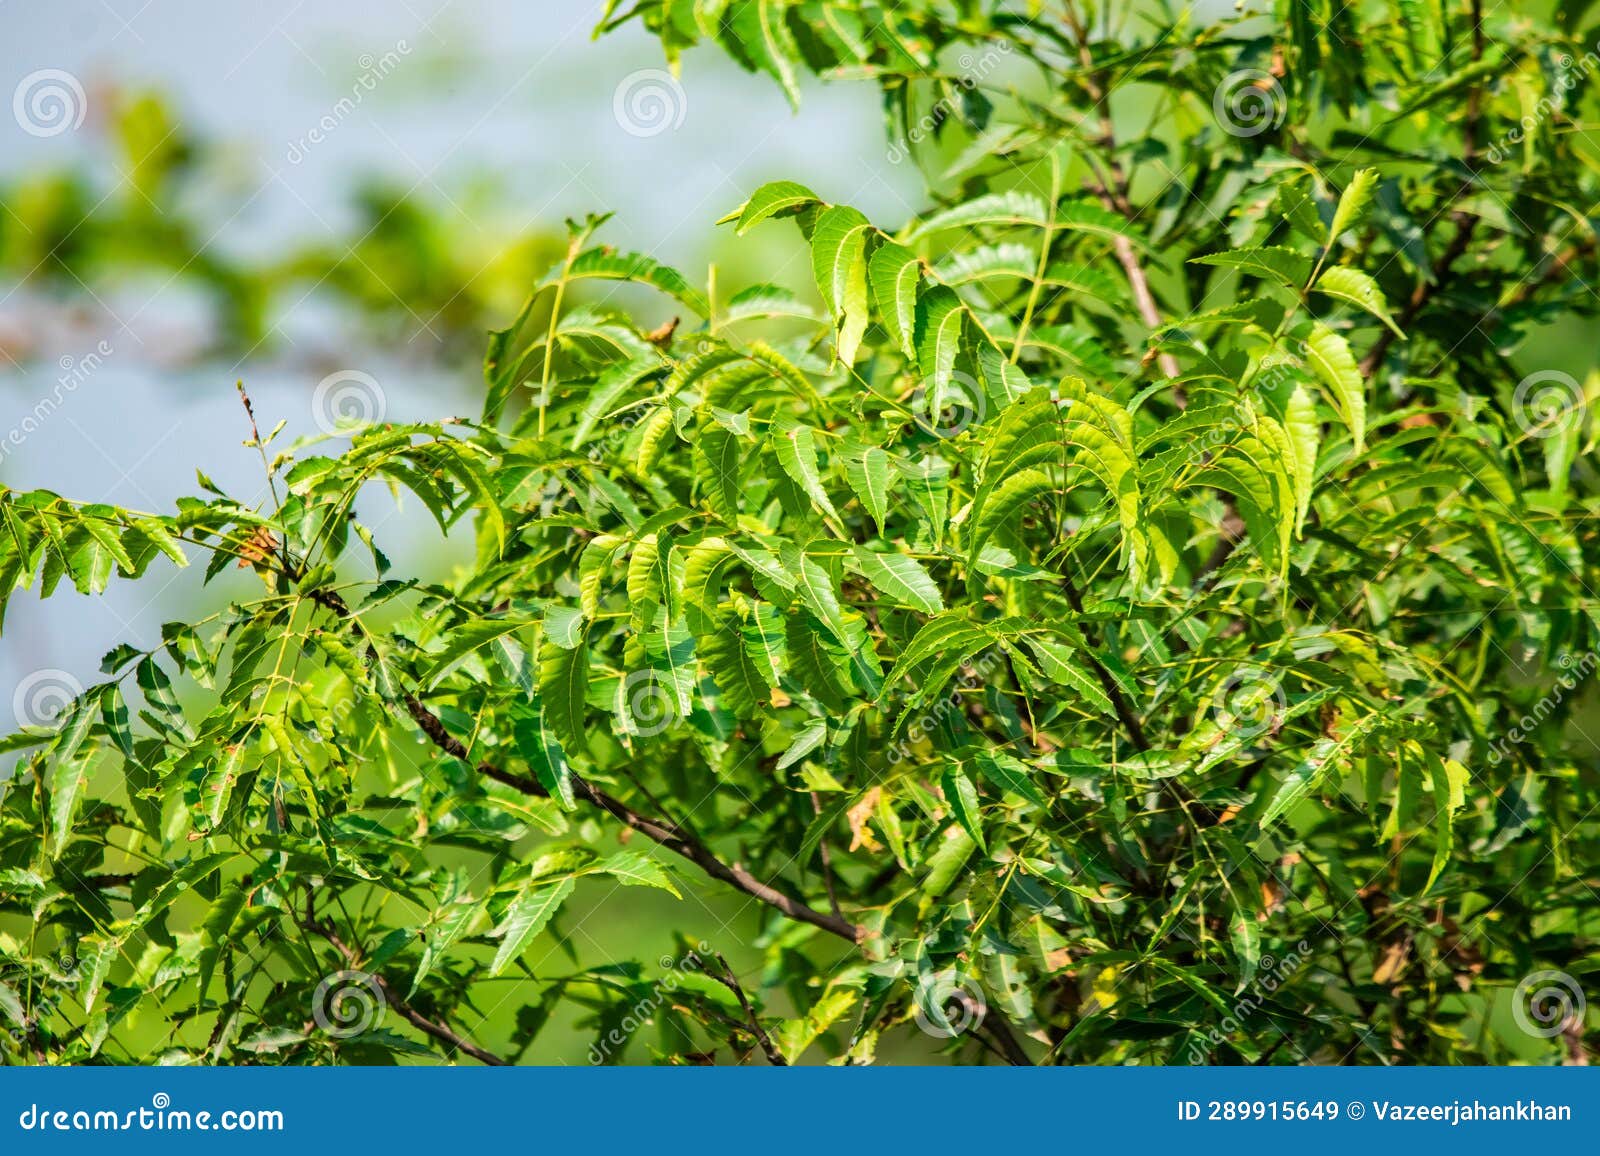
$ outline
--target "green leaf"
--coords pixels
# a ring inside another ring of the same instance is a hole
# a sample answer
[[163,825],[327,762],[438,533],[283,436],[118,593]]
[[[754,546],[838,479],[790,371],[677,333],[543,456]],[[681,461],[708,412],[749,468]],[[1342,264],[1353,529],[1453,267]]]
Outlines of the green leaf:
[[816,435],[813,429],[787,418],[774,423],[770,439],[779,463],[789,477],[795,481],[825,516],[838,520],[838,514],[822,484],[817,459]]
[[1327,243],[1331,247],[1346,230],[1359,221],[1371,199],[1378,180],[1377,169],[1359,169],[1339,198],[1327,235]]
[[[472,654],[492,643],[534,625],[534,620],[523,618],[491,618],[470,621],[449,631],[444,648],[432,656],[432,661],[421,680],[423,687],[431,689],[458,667]],[[357,686],[361,685],[364,679],[353,679]]]
[[50,798],[51,838],[54,858],[59,859],[70,835],[80,804],[83,791],[88,779],[89,769],[88,759],[67,758],[58,760],[51,773],[49,782]]
[[1036,658],[1043,673],[1052,681],[1071,688],[1101,714],[1110,717],[1115,717],[1115,708],[1098,681],[1090,672],[1087,664],[1077,657],[1071,647],[1030,635],[1024,638],[1024,643]]
[[189,728],[173,690],[168,676],[152,658],[145,658],[136,669],[136,681],[148,707],[164,716],[169,725],[186,737],[192,737],[192,732]]
[[881,532],[885,526],[889,508],[888,495],[897,471],[888,454],[880,447],[872,446],[864,449],[858,454],[847,455],[843,461],[847,481]]
[[518,752],[526,761],[540,783],[568,812],[576,809],[571,767],[558,739],[547,725],[542,702],[536,699],[532,703],[520,704],[513,711],[513,734]]
[[1345,339],[1321,323],[1317,323],[1306,343],[1307,358],[1314,372],[1329,390],[1342,417],[1352,436],[1355,454],[1362,454],[1365,444],[1366,414],[1365,387],[1357,365]]
[[791,181],[777,181],[761,186],[747,201],[739,213],[736,232],[741,235],[756,224],[775,216],[792,214],[802,209],[821,203],[819,198],[805,186]]
[[1454,813],[1465,805],[1465,788],[1470,779],[1470,773],[1454,759],[1441,759],[1436,753],[1413,742],[1407,745],[1414,754],[1420,756],[1429,769],[1435,809],[1435,850],[1427,881],[1422,890],[1423,895],[1430,893],[1445,867],[1449,865],[1455,844],[1454,827]]
[[116,747],[126,758],[134,758],[135,750],[129,720],[129,713],[118,683],[110,683],[100,697],[101,722]]
[[1236,250],[1191,258],[1191,263],[1236,268],[1255,276],[1274,281],[1286,287],[1297,291],[1304,286],[1312,271],[1311,260],[1290,249],[1279,246]]
[[921,275],[920,259],[908,249],[894,242],[885,242],[875,249],[869,262],[869,277],[879,316],[887,332],[909,361],[915,359],[916,308]]
[[501,942],[489,970],[490,977],[500,975],[507,966],[520,958],[574,890],[575,882],[570,876],[552,885],[541,886],[525,885],[512,902],[503,921],[491,934]]
[[809,754],[821,747],[827,736],[827,723],[822,720],[815,720],[810,723],[797,734],[776,764],[776,770],[784,770],[805,758]]
[[927,394],[925,410],[933,421],[944,408],[960,344],[965,309],[955,291],[943,286],[936,286],[924,291],[917,303],[915,333],[918,366],[923,376]]
[[1048,223],[1048,212],[1043,200],[1031,194],[1014,192],[984,195],[927,217],[911,231],[905,240],[914,241],[933,233],[949,229],[970,229],[980,225],[1027,226],[1042,228]]
[[792,108],[799,110],[800,94],[792,61],[799,55],[785,21],[786,13],[793,0],[742,0],[729,6],[722,14],[722,33],[737,49],[736,56],[748,66],[767,73],[779,82]]
[[1321,436],[1321,425],[1316,414],[1315,401],[1310,391],[1296,384],[1286,403],[1284,425],[1293,456],[1291,471],[1295,480],[1296,504],[1295,532],[1297,536],[1302,532],[1314,490],[1316,465]]
[[[616,253],[607,248],[596,248],[580,254],[565,271],[564,277],[570,281],[586,279],[621,280],[652,286],[676,298],[703,318],[709,316],[709,307],[705,296],[691,286],[681,273],[641,253]],[[561,275],[559,270],[543,283],[550,284]]]
[[682,898],[664,868],[653,859],[638,850],[625,850],[613,854],[596,864],[596,870],[611,876],[624,885],[644,886],[667,891],[677,898]]
[[1399,338],[1404,340],[1405,336],[1390,314],[1386,300],[1375,280],[1362,271],[1346,266],[1336,266],[1324,270],[1314,287],[1316,291],[1347,302],[1377,317]]
[[1033,779],[1030,769],[1018,759],[1005,753],[981,748],[972,752],[970,759],[982,777],[997,789],[1015,794],[1038,807],[1047,807],[1047,800]]
[[199,774],[193,808],[196,816],[203,821],[202,831],[213,832],[222,825],[233,797],[233,791],[243,775],[246,758],[246,748],[243,742],[224,747],[209,758],[209,766],[203,766]]
[[954,763],[947,766],[941,778],[941,786],[946,800],[951,806],[958,821],[980,850],[987,854],[982,828],[981,811],[976,789],[971,781]]
[[741,468],[745,448],[734,434],[718,425],[711,425],[702,429],[696,444],[697,451],[706,467],[706,500],[711,509],[726,522],[733,524],[737,522],[741,495]]
[[838,356],[847,366],[853,363],[868,322],[866,243],[871,227],[866,218],[855,209],[844,206],[835,206],[824,211],[818,219],[811,240],[814,272],[824,305],[839,329]]
[[543,707],[543,717],[566,749],[581,752],[587,750],[586,723],[586,700],[588,688],[588,650],[581,646],[568,650],[548,643],[540,649],[539,691]]
[[853,547],[853,557],[856,568],[881,592],[894,601],[929,614],[936,614],[944,610],[944,604],[937,585],[922,566],[914,559],[904,554],[875,551],[861,545]]

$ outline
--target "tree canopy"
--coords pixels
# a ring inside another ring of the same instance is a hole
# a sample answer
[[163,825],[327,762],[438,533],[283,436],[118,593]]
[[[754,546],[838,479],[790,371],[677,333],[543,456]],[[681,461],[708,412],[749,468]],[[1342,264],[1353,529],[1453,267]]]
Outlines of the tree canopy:
[[[110,639],[99,679],[0,744],[20,762],[0,804],[0,1006],[12,1062],[532,1062],[554,1016],[593,1034],[595,1062],[1474,1063],[1582,1058],[1585,974],[1594,963],[1597,751],[1583,729],[1597,649],[1593,378],[1552,354],[1595,310],[1594,27],[1581,4],[1546,19],[1469,2],[1280,2],[1203,19],[1188,6],[943,0],[643,0],[608,5],[601,27],[645,27],[675,68],[720,50],[800,100],[814,80],[875,85],[887,116],[886,163],[914,163],[928,179],[926,208],[908,220],[875,221],[795,172],[731,207],[722,229],[784,236],[811,286],[730,285],[607,245],[604,217],[570,222],[567,246],[487,344],[479,417],[356,425],[287,446],[247,414],[261,491],[227,494],[204,476],[174,510],[136,511],[48,491],[0,490],[0,589],[51,596],[178,566],[254,569],[260,592],[142,639]],[[684,912],[678,951],[579,967],[570,939],[619,886],[660,889]],[[446,582],[397,572],[364,512],[383,491],[475,544],[475,559]],[[642,325],[625,306],[642,290],[671,303],[673,323]],[[484,1025],[510,1001],[516,1026],[493,1038]]]

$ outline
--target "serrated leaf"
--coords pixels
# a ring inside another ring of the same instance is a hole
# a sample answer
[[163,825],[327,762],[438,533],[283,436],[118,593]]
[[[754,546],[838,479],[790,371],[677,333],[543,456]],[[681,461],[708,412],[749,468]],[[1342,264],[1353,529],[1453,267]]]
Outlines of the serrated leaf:
[[926,390],[925,411],[934,422],[944,408],[959,350],[965,309],[953,290],[943,286],[935,286],[925,291],[917,301],[915,331],[917,362]]
[[887,452],[879,447],[874,446],[866,448],[859,453],[846,456],[844,466],[847,481],[881,533],[885,525],[889,508],[888,494],[897,471]]
[[513,713],[513,736],[518,752],[528,764],[543,787],[568,811],[576,810],[572,770],[561,744],[546,722],[542,701],[536,698],[532,703],[519,704]]
[[777,181],[761,186],[747,201],[739,214],[735,232],[741,235],[756,224],[775,216],[792,213],[804,208],[820,203],[820,199],[807,187],[791,181]]
[[1374,279],[1362,271],[1346,266],[1336,266],[1327,269],[1320,275],[1314,287],[1316,291],[1347,302],[1375,316],[1399,338],[1404,340],[1405,336],[1390,314],[1386,299]]
[[835,206],[824,211],[818,219],[811,239],[813,270],[824,305],[838,329],[838,356],[845,365],[852,365],[868,322],[867,269],[865,253],[870,224],[860,212],[847,206]]
[[624,885],[643,886],[664,890],[681,899],[681,895],[662,866],[641,851],[625,850],[616,853],[599,862],[595,869],[611,876]]
[[950,764],[941,777],[941,785],[946,800],[951,806],[958,821],[980,850],[986,854],[986,845],[983,834],[980,805],[976,789],[971,781],[955,764]]
[[1310,259],[1290,249],[1279,247],[1264,247],[1237,250],[1191,258],[1191,263],[1233,268],[1276,282],[1288,288],[1298,291],[1304,286],[1312,271]]
[[1332,245],[1350,227],[1360,219],[1370,201],[1378,179],[1378,170],[1369,168],[1357,171],[1339,198],[1327,235],[1327,244]]
[[1048,220],[1047,209],[1043,200],[1033,195],[1014,191],[984,195],[927,217],[912,230],[906,240],[914,241],[937,231],[949,229],[969,229],[981,225],[1024,226],[1043,228]]
[[917,560],[903,554],[875,551],[861,545],[853,547],[853,556],[856,567],[878,590],[895,602],[912,607],[928,614],[936,614],[944,610],[944,605],[938,586]]
[[1329,390],[1354,442],[1354,453],[1360,454],[1365,450],[1366,404],[1364,383],[1355,360],[1344,338],[1321,323],[1317,323],[1306,343],[1307,359],[1316,375]]
[[509,965],[521,957],[531,943],[548,924],[574,890],[575,882],[570,876],[550,886],[525,886],[511,904],[502,923],[491,934],[502,941],[488,972],[491,977],[499,975]]
[[838,514],[822,483],[817,458],[816,432],[811,428],[789,419],[775,422],[770,437],[779,464],[827,518],[838,520]]
[[875,249],[869,262],[869,277],[879,316],[886,330],[908,360],[915,360],[916,305],[921,277],[921,266],[918,257],[908,249],[894,242],[885,242]]
[[539,691],[546,721],[566,749],[581,752],[587,749],[585,727],[588,684],[588,649],[582,646],[567,650],[548,643],[540,649]]

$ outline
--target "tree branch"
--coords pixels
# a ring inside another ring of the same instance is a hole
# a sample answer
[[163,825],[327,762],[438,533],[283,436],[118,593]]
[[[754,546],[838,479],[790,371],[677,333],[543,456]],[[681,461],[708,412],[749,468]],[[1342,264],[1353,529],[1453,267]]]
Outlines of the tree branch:
[[707,974],[732,992],[740,1005],[752,1034],[771,1065],[781,1067],[790,1066],[788,1060],[776,1046],[761,1024],[734,971],[720,953],[715,953],[715,958],[724,975],[707,970]]
[[[838,915],[822,912],[757,878],[740,864],[724,864],[708,847],[669,821],[644,816],[574,772],[571,777],[574,796],[595,806],[674,853],[694,862],[707,874],[772,907],[792,919],[810,924],[855,944],[865,938],[865,929]],[[411,693],[403,698],[409,715],[437,747],[468,764],[473,763],[467,747],[446,729],[441,719]],[[549,797],[550,792],[539,781],[482,761],[476,765],[479,773],[535,797]],[[319,589],[309,595],[315,602],[346,621],[354,616],[338,593]]]
[[[379,973],[363,972],[371,977],[377,986],[387,1006],[395,1011],[420,1031],[454,1050],[472,1057],[489,1066],[511,1066],[509,1061],[473,1043],[444,1024],[428,1018],[409,1005]],[[330,924],[322,924],[309,919],[297,920],[303,929],[320,936],[336,949],[350,967],[360,969],[361,953],[343,942]]]

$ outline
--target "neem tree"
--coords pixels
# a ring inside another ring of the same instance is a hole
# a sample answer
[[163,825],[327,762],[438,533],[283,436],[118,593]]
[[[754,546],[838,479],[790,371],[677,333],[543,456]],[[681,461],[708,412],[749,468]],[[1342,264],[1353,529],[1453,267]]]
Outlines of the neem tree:
[[[604,245],[591,219],[487,353],[482,421],[376,427],[284,450],[257,436],[270,483],[248,500],[213,488],[162,515],[9,490],[0,499],[0,585],[89,591],[167,564],[256,568],[261,595],[109,651],[102,680],[4,743],[20,760],[0,817],[0,1004],[16,1061],[382,1062],[393,1054],[537,1060],[544,1023],[579,1008],[600,1059],[846,1061],[930,1053],[1023,1062],[1467,1062],[1583,1058],[1582,959],[1594,959],[1595,747],[1573,724],[1596,648],[1590,390],[1520,345],[1549,322],[1594,311],[1593,31],[1461,3],[1285,3],[1225,20],[1063,3],[641,0],[606,24],[642,19],[670,54],[711,41],[796,94],[799,73],[867,75],[881,85],[895,150],[930,173],[931,208],[913,221],[878,223],[795,182],[759,188],[732,218],[736,231],[799,229],[821,302],[762,284],[734,293]],[[579,969],[561,953],[584,879],[683,894],[680,954]],[[446,585],[396,575],[352,504],[383,486],[477,536],[476,562]],[[608,280],[646,285],[673,298],[681,323],[648,330],[605,302]],[[739,898],[765,966],[738,978],[716,953],[749,954],[697,899]]]

